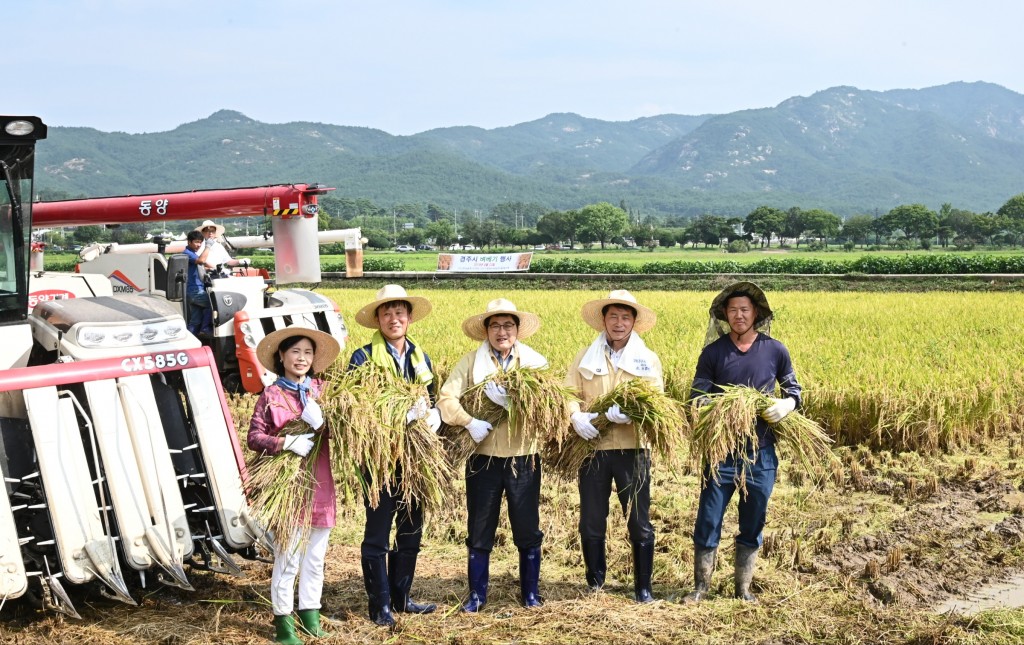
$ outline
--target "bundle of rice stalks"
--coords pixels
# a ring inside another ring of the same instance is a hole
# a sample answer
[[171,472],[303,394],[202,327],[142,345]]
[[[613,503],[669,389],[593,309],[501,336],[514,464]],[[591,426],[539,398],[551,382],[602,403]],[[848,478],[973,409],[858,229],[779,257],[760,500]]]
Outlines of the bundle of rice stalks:
[[[620,383],[609,392],[592,400],[587,407],[587,411],[599,413],[593,422],[603,438],[612,424],[602,414],[614,405],[618,405],[622,413],[631,418],[636,435],[637,448],[648,446],[670,465],[676,462],[679,442],[689,434],[689,423],[681,405],[667,394],[656,389],[643,379],[631,379]],[[556,474],[568,479],[576,479],[579,470],[594,453],[596,441],[587,441],[571,430],[561,446],[550,442],[545,445],[544,458],[546,466]]]
[[381,490],[399,494],[404,502],[409,503],[415,498],[426,511],[442,507],[453,475],[441,442],[422,419],[407,423],[406,413],[422,398],[429,401],[429,393],[424,385],[410,382],[372,363],[367,363],[354,370],[348,371],[336,368],[325,374],[326,386],[320,403],[337,448],[333,462],[336,475],[345,480],[355,477],[362,492],[374,509],[378,505]]
[[[569,387],[551,371],[533,368],[516,368],[497,372],[488,379],[467,389],[462,398],[463,408],[475,418],[482,419],[496,426],[506,418],[511,427],[526,433],[530,441],[542,445],[553,442],[559,448],[566,442],[571,432],[568,404],[577,399],[573,389]],[[468,432],[463,431],[453,442],[452,457],[454,464],[459,459],[464,459],[476,449]],[[485,385],[491,381],[505,388],[509,398],[509,406],[507,410],[491,401],[484,392]]]
[[[732,455],[738,466],[737,485],[745,495],[746,471],[755,459],[759,445],[756,423],[761,413],[773,404],[773,398],[753,388],[742,386],[722,386],[722,392],[703,397],[706,402],[694,407],[695,418],[691,438],[691,456],[700,463],[705,479],[710,478],[718,482],[718,465]],[[772,427],[778,443],[789,451],[809,476],[817,482],[830,478],[841,477],[842,469],[841,463],[831,450],[832,440],[817,423],[794,410]]]
[[[287,539],[297,529],[304,535],[311,529],[311,507],[315,491],[316,483],[313,470],[322,444],[322,435],[315,435],[313,448],[307,457],[301,458],[291,451],[283,450],[275,455],[259,454],[247,466],[250,507],[256,520],[277,540]],[[285,426],[282,435],[307,434],[310,428],[298,419]]]

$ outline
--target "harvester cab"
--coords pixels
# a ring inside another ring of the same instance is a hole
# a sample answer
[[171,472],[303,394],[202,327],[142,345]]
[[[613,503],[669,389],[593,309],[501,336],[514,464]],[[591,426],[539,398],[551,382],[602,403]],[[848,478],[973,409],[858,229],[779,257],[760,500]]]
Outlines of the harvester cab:
[[29,268],[34,142],[46,137],[46,126],[35,117],[0,117],[0,308],[0,462],[6,491],[0,498],[0,598],[15,598],[77,616],[68,589],[93,587],[109,598],[134,604],[133,590],[157,582],[190,590],[186,566],[239,574],[233,555],[256,559],[267,544],[265,535],[251,516],[244,493],[242,453],[211,351],[188,333],[179,309],[162,298],[144,295],[77,297],[56,290],[30,303]]

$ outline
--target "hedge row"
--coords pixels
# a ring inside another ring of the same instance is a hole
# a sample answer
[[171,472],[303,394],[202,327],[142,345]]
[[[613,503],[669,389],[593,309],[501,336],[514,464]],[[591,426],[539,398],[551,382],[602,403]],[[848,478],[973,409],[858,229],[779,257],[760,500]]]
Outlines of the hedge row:
[[946,255],[905,255],[901,256],[863,256],[849,260],[833,260],[786,258],[767,258],[748,263],[725,260],[721,261],[686,261],[650,262],[638,265],[619,262],[609,262],[569,258],[555,259],[539,258],[532,262],[530,272],[540,273],[587,274],[693,274],[738,273],[761,274],[849,274],[853,273],[887,275],[898,274],[939,274],[1024,273],[1024,256]]

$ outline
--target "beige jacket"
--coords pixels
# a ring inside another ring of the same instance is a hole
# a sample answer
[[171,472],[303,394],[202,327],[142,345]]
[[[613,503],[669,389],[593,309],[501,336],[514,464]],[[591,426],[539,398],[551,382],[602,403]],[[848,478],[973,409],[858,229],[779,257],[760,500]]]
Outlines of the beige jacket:
[[[637,377],[620,369],[613,369],[610,358],[605,355],[608,366],[607,375],[596,375],[590,380],[583,378],[579,371],[579,366],[589,347],[584,347],[576,356],[566,375],[565,383],[574,389],[582,400],[584,409],[595,399],[610,392],[620,383]],[[633,424],[612,424],[606,433],[595,441],[596,450],[613,450],[647,448],[646,444],[640,444],[639,438]],[[652,354],[654,377],[644,377],[657,390],[664,392],[663,369],[659,358]],[[581,411],[581,405],[575,401],[570,404],[570,413]],[[603,414],[604,410],[593,410]]]
[[[461,406],[461,396],[474,385],[472,371],[477,351],[474,349],[460,358],[439,392],[436,406],[444,422],[453,426],[465,426],[474,418]],[[525,433],[519,428],[510,428],[506,418],[497,424],[483,441],[478,444],[474,454],[498,457],[508,457],[534,454],[539,451],[535,441],[529,441]],[[512,367],[519,367],[519,357],[514,345]],[[491,359],[497,367],[497,361],[492,354]]]

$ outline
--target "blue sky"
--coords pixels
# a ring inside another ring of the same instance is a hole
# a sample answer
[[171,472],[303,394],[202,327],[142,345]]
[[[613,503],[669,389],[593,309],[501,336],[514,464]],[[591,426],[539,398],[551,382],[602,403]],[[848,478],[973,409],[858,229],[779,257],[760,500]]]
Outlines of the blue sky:
[[988,81],[1024,94],[1024,69],[1018,52],[1024,4],[1002,0],[864,0],[859,2],[732,0],[692,2],[685,0],[519,0],[353,1],[175,0],[24,0],[15,12],[9,0],[0,9],[0,20],[8,32],[4,49],[8,65],[4,113],[40,115],[49,125],[93,127],[104,131],[159,132],[206,117],[220,109],[233,109],[265,123],[307,121],[377,128],[395,134],[410,134],[438,127],[465,125],[493,128],[534,120],[554,112],[572,112],[598,119],[621,121],[664,113],[707,114],[773,106],[788,98],[844,84],[868,90],[927,87],[957,81]]

